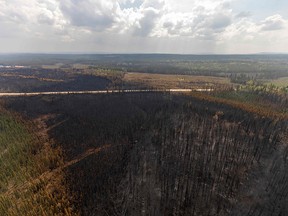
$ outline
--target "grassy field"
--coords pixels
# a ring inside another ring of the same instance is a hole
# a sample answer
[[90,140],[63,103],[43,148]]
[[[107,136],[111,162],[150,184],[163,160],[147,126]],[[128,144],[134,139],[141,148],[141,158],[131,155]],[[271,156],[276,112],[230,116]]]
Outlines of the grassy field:
[[157,88],[195,88],[212,87],[216,85],[229,85],[230,83],[229,79],[227,78],[207,76],[203,76],[181,75],[171,75],[159,74],[137,73],[125,73],[125,75],[123,79],[123,81],[133,83],[140,85],[144,85],[148,87]]
[[288,77],[281,77],[283,78],[279,78],[274,80],[269,81],[268,84],[270,84],[270,83],[275,85],[279,87],[287,87],[288,85]]

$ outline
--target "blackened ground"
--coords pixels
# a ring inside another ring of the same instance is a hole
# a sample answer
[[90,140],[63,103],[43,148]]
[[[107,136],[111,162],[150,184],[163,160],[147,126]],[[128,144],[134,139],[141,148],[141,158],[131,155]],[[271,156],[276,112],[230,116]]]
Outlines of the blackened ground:
[[[42,96],[6,99],[6,107],[21,113],[29,118],[38,118],[42,116],[50,116],[46,121],[49,135],[64,152],[66,163],[71,165],[65,167],[66,178],[74,205],[84,215],[255,215],[288,214],[286,204],[288,188],[287,174],[287,150],[285,146],[285,136],[282,137],[287,127],[287,123],[252,114],[228,105],[199,100],[192,97],[158,93],[134,94]],[[248,204],[244,202],[249,198],[248,191],[255,191]],[[255,188],[255,181],[262,184]],[[69,161],[77,161],[77,163],[69,163]]]

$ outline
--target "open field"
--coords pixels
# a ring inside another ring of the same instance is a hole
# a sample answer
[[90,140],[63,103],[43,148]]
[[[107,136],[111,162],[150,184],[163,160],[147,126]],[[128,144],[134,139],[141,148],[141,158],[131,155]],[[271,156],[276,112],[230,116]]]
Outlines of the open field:
[[288,87],[288,77],[281,77],[283,78],[279,78],[274,80],[269,81],[268,84],[270,83],[280,87]]
[[229,79],[227,78],[220,77],[204,76],[182,75],[172,75],[158,74],[138,73],[125,73],[123,80],[124,82],[133,83],[137,85],[143,85],[152,88],[192,88],[209,87],[213,87],[219,85],[229,85],[230,83]]
[[286,86],[288,77],[288,65],[287,63],[288,55],[176,55],[100,55],[38,55],[19,55],[1,56],[0,63],[0,91],[5,92],[52,91],[57,89],[62,91],[69,90],[96,90],[124,88],[125,89],[139,89],[136,87],[153,88],[185,88],[222,87],[226,85],[244,85],[251,80],[263,83],[269,80],[276,85]]
[[50,69],[12,68],[0,70],[0,92],[19,92],[68,91],[89,91],[113,89],[149,89],[153,88],[162,89],[181,89],[185,88],[190,89],[221,88],[225,86],[231,86],[230,79],[225,77],[209,76],[185,75],[146,73],[126,72],[107,70],[96,68],[58,69]]

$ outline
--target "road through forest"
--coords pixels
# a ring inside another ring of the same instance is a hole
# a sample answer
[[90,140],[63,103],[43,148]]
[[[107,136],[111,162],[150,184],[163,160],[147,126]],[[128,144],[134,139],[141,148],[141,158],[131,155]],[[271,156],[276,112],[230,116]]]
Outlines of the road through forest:
[[26,92],[28,93],[20,92],[4,92],[0,93],[0,97],[19,96],[28,96],[47,95],[59,95],[78,94],[102,94],[121,93],[136,93],[155,92],[180,92],[178,93],[184,92],[182,93],[189,92],[194,92],[192,91],[201,92],[209,92],[214,90],[212,89],[145,89],[136,89],[132,90],[107,90],[87,91],[71,91],[51,92]]

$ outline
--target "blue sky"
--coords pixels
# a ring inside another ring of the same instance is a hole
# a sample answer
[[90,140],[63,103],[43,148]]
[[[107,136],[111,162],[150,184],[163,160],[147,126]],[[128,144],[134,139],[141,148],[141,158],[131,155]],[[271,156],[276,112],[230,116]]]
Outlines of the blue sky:
[[253,13],[254,18],[260,20],[264,18],[273,14],[281,14],[284,18],[288,19],[288,1],[286,0],[244,0],[240,1],[232,1],[231,6],[235,12],[238,11],[247,11],[251,12],[252,15]]
[[0,0],[0,53],[15,52],[50,52],[113,53],[178,53],[182,54],[213,53],[227,54],[232,53],[246,53],[275,52],[288,53],[288,0],[282,0],[143,0],[30,0]]

